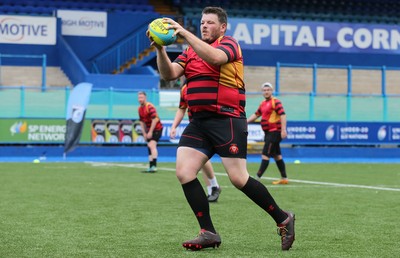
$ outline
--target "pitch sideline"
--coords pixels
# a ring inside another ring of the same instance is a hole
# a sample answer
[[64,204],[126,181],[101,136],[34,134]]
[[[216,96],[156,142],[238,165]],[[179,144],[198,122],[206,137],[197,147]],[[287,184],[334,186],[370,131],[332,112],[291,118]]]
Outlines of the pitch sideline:
[[[358,185],[352,184],[344,184],[338,183],[324,182],[304,180],[292,179],[291,177],[290,182],[302,183],[305,184],[320,185],[340,187],[345,187],[365,189],[400,192],[400,189],[398,188],[381,187],[375,186]],[[120,167],[143,168],[147,168],[147,164],[143,163],[139,164],[128,164],[118,163],[98,162],[85,162],[93,166],[116,166]],[[175,169],[170,168],[158,167],[158,170],[171,171],[175,171]],[[227,174],[225,173],[215,172],[216,175],[221,176],[227,176]],[[279,178],[264,177],[261,179],[272,180],[276,180]]]

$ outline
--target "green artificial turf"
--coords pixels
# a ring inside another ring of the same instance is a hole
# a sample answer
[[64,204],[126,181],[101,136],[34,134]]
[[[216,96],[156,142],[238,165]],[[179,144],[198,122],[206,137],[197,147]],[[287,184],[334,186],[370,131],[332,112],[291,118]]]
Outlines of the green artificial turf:
[[[288,185],[271,186],[271,180],[279,175],[273,162],[261,182],[265,184],[281,208],[294,211],[296,215],[296,240],[291,250],[287,252],[280,251],[280,241],[274,221],[261,209],[250,201],[243,193],[232,186],[224,172],[221,164],[214,164],[218,181],[223,189],[219,201],[210,205],[215,227],[223,239],[219,249],[207,249],[197,252],[182,249],[182,241],[195,237],[199,230],[197,222],[185,199],[180,185],[174,174],[174,163],[159,163],[157,174],[141,173],[147,165],[143,163],[49,163],[43,162],[39,164],[27,163],[0,163],[0,257],[223,257],[396,257],[399,251],[400,229],[398,216],[400,212],[400,164],[287,164],[288,175],[291,181]],[[252,163],[247,165],[251,175],[258,169],[258,164]]]

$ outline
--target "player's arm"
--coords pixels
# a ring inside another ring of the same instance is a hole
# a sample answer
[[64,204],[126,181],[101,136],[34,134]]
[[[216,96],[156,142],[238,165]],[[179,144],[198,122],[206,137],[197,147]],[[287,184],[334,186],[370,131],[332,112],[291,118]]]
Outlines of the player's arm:
[[184,72],[184,69],[178,64],[171,62],[171,61],[167,54],[166,49],[164,46],[159,45],[154,41],[150,35],[149,30],[147,30],[146,33],[147,36],[151,42],[151,45],[155,47],[157,52],[157,59],[156,57],[157,62],[158,70],[162,78],[167,81],[176,79],[182,76]]
[[220,49],[215,48],[198,38],[198,37],[187,31],[179,34],[184,37],[188,43],[193,49],[201,59],[212,65],[217,65],[215,66],[226,64],[228,61],[228,57],[226,53]]
[[280,117],[281,121],[281,138],[284,139],[287,137],[287,121],[286,114],[282,114]]
[[178,108],[178,111],[177,109],[176,114],[173,123],[171,127],[170,136],[171,139],[174,139],[176,136],[176,129],[179,125],[183,119],[186,111],[186,109]]
[[259,116],[258,116],[254,113],[249,117],[247,119],[247,123],[250,123],[255,121]]
[[156,127],[157,124],[160,120],[158,116],[157,116],[153,118],[152,119],[152,120],[150,128],[148,132],[148,134],[152,135],[155,127]]
[[201,59],[212,65],[220,65],[228,63],[228,56],[223,50],[219,49],[213,47],[196,36],[181,26],[180,24],[169,18],[163,18],[164,21],[169,23],[171,28],[175,29],[174,35],[178,35],[185,39],[187,42],[193,49]]
[[165,47],[161,46],[157,46],[159,47],[156,47],[157,51],[157,64],[160,75],[164,80],[172,80],[176,79],[180,77],[184,74],[184,69],[179,64],[172,62],[171,61],[167,54]]
[[146,131],[147,128],[144,122],[143,121],[139,121],[140,125],[142,129],[142,134],[144,137],[145,139],[147,134]]

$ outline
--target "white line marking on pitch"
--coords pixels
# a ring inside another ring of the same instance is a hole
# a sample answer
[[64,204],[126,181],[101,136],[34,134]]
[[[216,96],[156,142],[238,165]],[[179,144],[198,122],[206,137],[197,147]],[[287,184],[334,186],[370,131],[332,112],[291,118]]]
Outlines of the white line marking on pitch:
[[[392,191],[396,191],[400,192],[400,189],[398,188],[379,187],[375,186],[358,185],[350,184],[332,183],[328,182],[324,182],[312,181],[302,180],[290,179],[290,182],[294,182],[307,184],[322,185],[332,186],[341,187],[348,187],[353,188],[370,189],[377,190]],[[274,180],[278,180],[278,178],[264,177],[261,179]],[[227,176],[227,174],[225,173],[215,173],[216,175],[223,176]]]
[[[304,180],[290,179],[290,182],[294,182],[306,184],[321,185],[331,186],[342,187],[356,188],[367,189],[377,190],[390,191],[395,191],[400,192],[399,188],[380,187],[374,186],[359,185],[351,184],[346,184],[336,183],[326,182],[312,181]],[[143,163],[139,164],[135,164],[129,163],[126,164],[122,163],[118,163],[96,162],[86,162],[89,164],[93,166],[111,166],[126,167],[145,168],[148,166],[147,165]],[[175,169],[173,168],[166,168],[158,167],[158,170],[171,171],[175,171]],[[228,176],[226,175],[228,174],[224,173],[215,172],[215,175],[222,176]],[[276,180],[279,178],[264,177],[261,179],[272,180]]]

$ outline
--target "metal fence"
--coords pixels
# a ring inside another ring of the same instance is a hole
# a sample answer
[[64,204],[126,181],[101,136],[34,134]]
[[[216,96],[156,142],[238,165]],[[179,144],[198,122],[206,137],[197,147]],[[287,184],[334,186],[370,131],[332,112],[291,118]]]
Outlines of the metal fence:
[[15,58],[22,59],[42,59],[42,77],[41,90],[44,91],[46,90],[46,74],[47,58],[46,54],[38,55],[20,55],[12,54],[14,55],[6,54],[1,54],[0,52],[0,86],[3,85],[2,82],[2,69],[1,69],[3,62],[1,61],[5,58],[10,58],[17,59]]
[[[381,74],[381,84],[379,94],[354,94],[352,88],[352,72],[356,69],[362,69],[362,67],[344,66],[329,66],[301,64],[290,64],[278,63],[276,69],[276,76],[275,95],[283,102],[288,118],[293,121],[361,121],[384,122],[400,122],[400,94],[387,94],[386,74],[387,70],[400,70],[400,68],[376,67],[363,67],[367,70],[378,70]],[[46,87],[45,71],[43,77],[43,84],[39,87],[24,87],[0,86],[0,118],[65,118],[68,97],[71,89],[67,87]],[[112,88],[106,89],[98,89],[94,87],[86,114],[88,118],[117,119],[121,118],[132,119],[137,118],[137,92],[142,89],[124,90]],[[312,69],[312,84],[311,91],[291,92],[281,90],[281,67],[287,67],[291,68],[304,67]],[[342,93],[328,94],[319,92],[318,73],[323,68],[345,69],[347,73],[347,90]],[[164,91],[170,94],[163,94],[163,91],[153,90],[155,91],[147,91],[148,100],[158,107],[159,116],[163,119],[173,119],[179,100],[179,90]],[[247,102],[246,111],[249,115],[254,112],[262,100],[261,92],[247,92]],[[46,66],[46,55],[40,56],[43,60],[43,70]]]
[[[289,119],[293,121],[349,121],[396,122],[400,121],[400,96],[354,96],[299,94],[289,94],[281,93],[278,97],[283,103]],[[71,88],[52,88],[42,91],[36,87],[0,87],[0,118],[65,118],[67,103]],[[93,89],[86,115],[89,118],[118,119],[122,118],[131,119],[136,119],[138,106],[137,95],[138,90],[118,90],[111,88],[107,90],[101,89]],[[148,100],[155,104],[162,119],[173,119],[179,102],[179,90],[173,91],[153,91],[147,92]],[[256,111],[262,99],[260,92],[247,92],[247,101],[246,112],[250,114]]]

